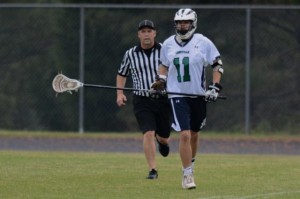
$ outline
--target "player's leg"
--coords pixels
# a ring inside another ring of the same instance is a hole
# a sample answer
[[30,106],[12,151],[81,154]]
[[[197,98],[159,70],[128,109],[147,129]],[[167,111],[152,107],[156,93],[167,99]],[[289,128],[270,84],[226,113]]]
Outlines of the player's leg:
[[190,113],[191,111],[188,98],[172,98],[171,101],[174,122],[172,126],[176,131],[180,132],[179,143],[179,152],[182,165],[183,169],[182,186],[185,189],[191,189],[196,188],[196,186],[194,182],[194,178],[191,164],[192,156],[191,138],[190,123]]
[[189,103],[189,98],[186,98],[183,97],[179,98],[173,98],[171,99],[171,103],[173,114],[173,121],[174,119],[172,126],[177,132],[180,132],[179,139],[179,152],[182,163],[183,168],[188,168],[191,164],[192,155],[191,140],[191,133],[190,129],[191,129],[190,121],[191,111]]
[[192,163],[193,163],[196,157],[197,152],[199,143],[198,138],[198,132],[192,131],[191,132],[191,140],[192,156]]
[[192,156],[192,167],[194,171],[194,166],[196,158],[196,156],[199,146],[199,134],[201,129],[205,126],[206,118],[206,103],[203,98],[195,98],[190,100],[193,102],[191,102],[192,110],[194,110],[191,115],[191,136]]
[[179,150],[180,156],[182,163],[183,168],[182,187],[185,189],[192,189],[196,188],[196,186],[194,182],[193,169],[191,162],[192,158],[191,136],[191,131],[189,130],[184,130],[180,132],[180,137]]
[[191,142],[191,135],[190,130],[184,130],[180,132],[179,145],[179,150],[180,156],[182,163],[183,168],[187,168],[187,167],[191,166],[192,153]]

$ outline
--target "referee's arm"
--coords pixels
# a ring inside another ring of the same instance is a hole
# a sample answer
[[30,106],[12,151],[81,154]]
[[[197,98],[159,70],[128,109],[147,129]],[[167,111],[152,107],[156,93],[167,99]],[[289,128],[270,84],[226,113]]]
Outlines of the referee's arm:
[[[126,103],[125,103],[127,100],[126,96],[124,94],[123,90],[117,90],[117,101],[116,101],[118,106],[120,107],[126,105]],[[124,88],[125,86],[127,77],[126,76],[122,76],[118,74],[116,78],[116,87],[120,88]]]

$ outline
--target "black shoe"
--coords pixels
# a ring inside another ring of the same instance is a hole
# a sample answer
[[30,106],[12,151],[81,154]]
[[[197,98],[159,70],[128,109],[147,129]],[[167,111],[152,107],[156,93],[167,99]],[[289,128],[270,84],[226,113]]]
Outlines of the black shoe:
[[163,144],[159,142],[156,136],[155,137],[159,146],[159,150],[160,154],[164,157],[167,157],[169,153],[170,149],[168,144]]
[[149,175],[148,175],[147,179],[157,179],[158,178],[158,174],[156,170],[155,169],[151,169],[153,170],[149,171]]

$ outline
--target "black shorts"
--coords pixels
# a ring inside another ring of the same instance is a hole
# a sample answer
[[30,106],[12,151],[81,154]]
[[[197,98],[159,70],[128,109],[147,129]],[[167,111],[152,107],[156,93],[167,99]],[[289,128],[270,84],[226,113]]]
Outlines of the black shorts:
[[185,97],[176,97],[170,99],[173,113],[173,122],[172,126],[175,131],[191,130],[195,132],[197,132],[201,129],[202,129],[206,122],[206,103],[204,98],[200,97],[195,98]]
[[133,100],[133,110],[138,123],[141,130],[144,133],[148,131],[153,131],[161,137],[166,138],[170,137],[171,127],[171,108],[169,100],[166,98],[156,99],[152,99],[152,98],[134,95]]

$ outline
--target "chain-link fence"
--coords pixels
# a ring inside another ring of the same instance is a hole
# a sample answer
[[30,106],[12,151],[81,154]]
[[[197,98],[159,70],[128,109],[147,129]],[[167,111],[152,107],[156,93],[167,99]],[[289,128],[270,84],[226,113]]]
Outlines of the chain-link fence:
[[[91,88],[80,89],[79,93],[55,95],[51,86],[52,79],[59,71],[70,77],[89,83],[114,86],[117,70],[126,50],[138,43],[137,32],[138,22],[144,19],[150,19],[154,21],[158,29],[157,41],[162,42],[174,32],[173,14],[182,6],[170,5],[99,5],[72,4],[68,5],[2,4],[0,8],[0,21],[1,25],[0,38],[0,129],[75,131],[138,131],[131,104],[131,93],[127,92],[129,99],[126,107],[119,109],[116,104],[116,91]],[[224,89],[222,94],[228,96],[228,100],[208,104],[207,126],[204,130],[225,131],[257,131],[299,133],[300,113],[299,69],[300,57],[300,23],[295,22],[300,16],[300,7],[244,6],[201,6],[193,5],[192,8],[198,13],[198,27],[196,31],[205,35],[215,43],[221,54],[225,70],[222,82]],[[129,79],[127,87],[132,86]],[[210,78],[211,70],[206,74]]]

